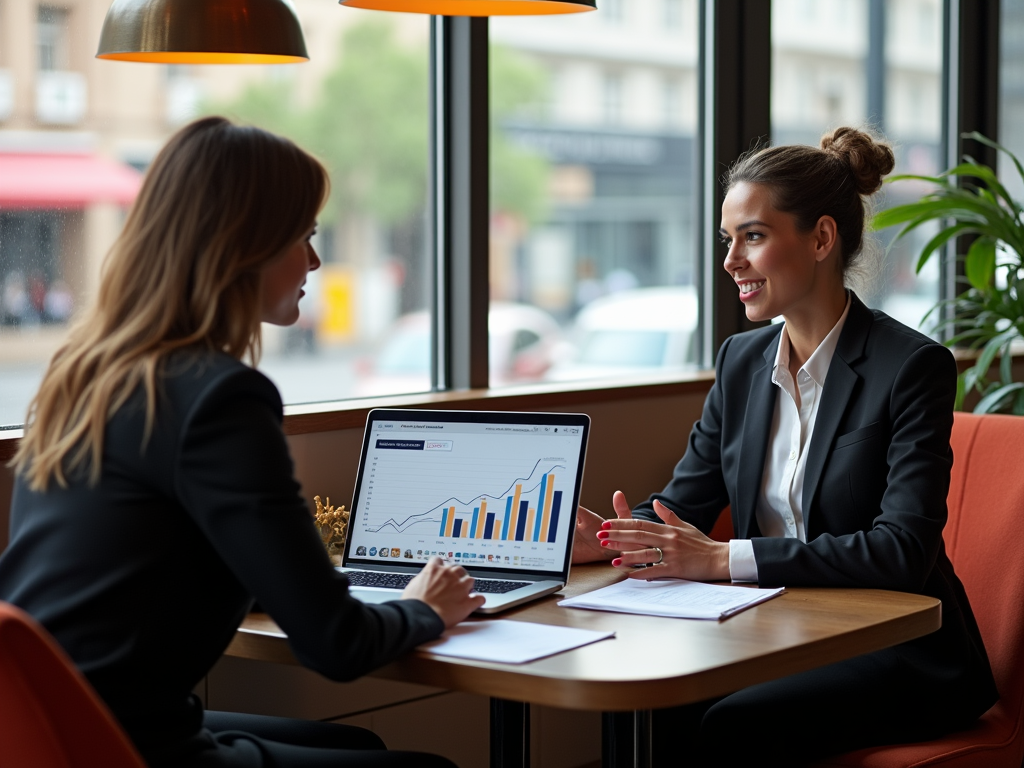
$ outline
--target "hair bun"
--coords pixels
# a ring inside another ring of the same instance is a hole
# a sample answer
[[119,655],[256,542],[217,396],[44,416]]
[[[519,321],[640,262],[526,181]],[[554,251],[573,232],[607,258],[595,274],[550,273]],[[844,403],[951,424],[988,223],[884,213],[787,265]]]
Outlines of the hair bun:
[[841,127],[822,136],[820,146],[823,151],[840,159],[850,167],[858,192],[863,195],[869,195],[877,191],[881,186],[883,176],[891,172],[895,165],[895,158],[891,147],[862,131],[848,127]]

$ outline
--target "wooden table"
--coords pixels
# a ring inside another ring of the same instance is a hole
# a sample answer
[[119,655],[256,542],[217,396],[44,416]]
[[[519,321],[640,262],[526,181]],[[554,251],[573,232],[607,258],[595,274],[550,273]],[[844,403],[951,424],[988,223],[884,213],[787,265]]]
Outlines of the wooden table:
[[[617,632],[615,638],[520,666],[447,658],[416,651],[374,672],[372,676],[491,696],[491,764],[493,768],[523,768],[529,764],[529,703],[604,712],[602,755],[606,768],[650,766],[650,710],[691,703],[733,692],[742,688],[888,647],[936,631],[941,623],[941,603],[935,598],[880,590],[797,588],[722,622],[684,620],[559,608],[556,601],[604,586],[622,578],[606,564],[574,567],[568,587],[562,593],[501,614],[502,618]],[[251,614],[243,623],[226,654],[245,658],[295,664],[284,635],[265,614]]]

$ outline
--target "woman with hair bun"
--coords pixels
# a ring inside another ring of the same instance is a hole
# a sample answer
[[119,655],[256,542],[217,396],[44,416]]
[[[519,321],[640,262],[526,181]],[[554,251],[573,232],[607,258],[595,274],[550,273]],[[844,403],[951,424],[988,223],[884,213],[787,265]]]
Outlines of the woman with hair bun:
[[428,754],[389,752],[373,733],[349,726],[204,711],[193,690],[223,653],[255,598],[285,631],[298,661],[334,680],[352,680],[433,638],[483,604],[464,568],[431,561],[395,602],[366,606],[349,595],[347,580],[332,567],[299,491],[282,428],[282,400],[270,380],[242,361],[259,357],[261,323],[294,324],[306,275],[321,264],[310,242],[329,187],[325,168],[290,141],[256,128],[236,126],[221,118],[205,118],[182,128],[158,154],[103,269],[98,298],[54,357],[29,410],[26,432],[16,456],[10,545],[0,558],[0,598],[23,608],[50,631],[100,694],[149,765],[161,768],[280,768],[417,766],[453,768],[451,762]]
[[[608,560],[631,577],[756,582],[763,586],[864,587],[920,593],[942,600],[942,627],[937,632],[886,650],[742,690],[719,700],[654,713],[656,750],[671,754],[699,752],[710,765],[789,766],[862,747],[927,739],[970,724],[999,698],[966,594],[944,550],[942,535],[952,460],[950,444],[957,370],[951,353],[940,344],[863,304],[846,282],[861,257],[867,200],[894,166],[893,150],[864,132],[844,127],[823,136],[820,147],[782,146],[759,149],[742,157],[726,175],[720,234],[728,249],[724,265],[752,322],[781,317],[786,321],[727,338],[717,356],[715,381],[698,422],[691,428],[687,449],[666,488],[632,510],[620,491],[613,496],[614,518],[608,520],[580,507],[574,561]],[[707,538],[722,508],[730,505],[735,539],[724,544]]]

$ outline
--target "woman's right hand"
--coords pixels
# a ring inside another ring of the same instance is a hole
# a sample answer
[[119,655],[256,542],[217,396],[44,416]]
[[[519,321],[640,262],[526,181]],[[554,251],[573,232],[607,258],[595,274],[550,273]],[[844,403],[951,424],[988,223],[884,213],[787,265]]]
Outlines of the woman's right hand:
[[430,606],[444,623],[447,630],[462,621],[485,602],[485,596],[473,592],[474,579],[459,565],[444,563],[440,557],[432,557],[420,573],[411,580],[402,593],[402,599],[418,599]]

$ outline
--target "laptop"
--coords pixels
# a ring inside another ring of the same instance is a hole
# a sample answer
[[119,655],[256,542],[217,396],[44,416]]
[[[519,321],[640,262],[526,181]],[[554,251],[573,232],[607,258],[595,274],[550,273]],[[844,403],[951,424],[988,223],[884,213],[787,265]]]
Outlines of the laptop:
[[376,409],[368,414],[342,564],[337,568],[349,578],[352,596],[374,604],[396,599],[407,584],[435,555],[463,566],[476,580],[475,590],[487,598],[479,613],[494,613],[560,590],[567,583],[589,430],[589,416],[578,414],[483,412]]

